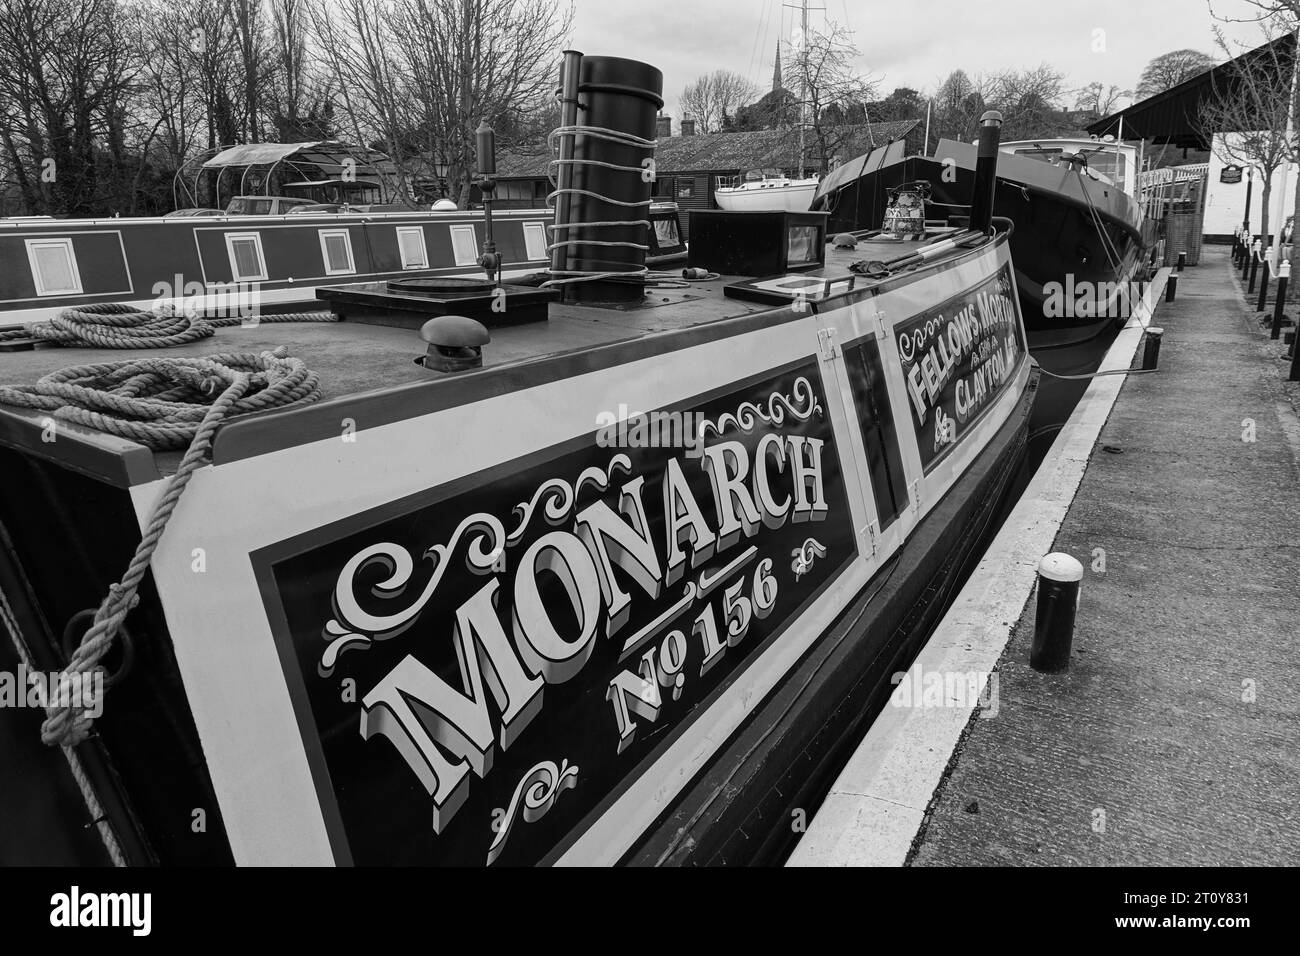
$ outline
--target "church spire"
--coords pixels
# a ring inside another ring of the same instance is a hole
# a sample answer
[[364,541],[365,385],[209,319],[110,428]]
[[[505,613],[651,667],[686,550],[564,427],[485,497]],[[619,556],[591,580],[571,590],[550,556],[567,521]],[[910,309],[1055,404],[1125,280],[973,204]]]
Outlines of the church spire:
[[778,39],[776,46],[775,68],[774,69],[772,91],[775,92],[783,89],[783,84],[780,49],[780,43]]

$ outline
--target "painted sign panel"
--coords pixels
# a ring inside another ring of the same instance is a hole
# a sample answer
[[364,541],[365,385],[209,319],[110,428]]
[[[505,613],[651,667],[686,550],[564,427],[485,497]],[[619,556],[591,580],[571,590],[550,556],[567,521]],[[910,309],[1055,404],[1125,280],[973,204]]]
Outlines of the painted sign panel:
[[1236,165],[1225,165],[1220,172],[1220,182],[1227,184],[1235,184],[1242,182],[1243,167]]
[[1004,389],[1027,352],[1009,263],[990,279],[896,327],[896,338],[908,393],[912,421],[924,469],[927,473],[956,446]]
[[552,862],[723,693],[740,692],[746,669],[848,564],[855,550],[844,482],[817,361],[811,358],[675,407],[642,414],[613,409],[596,420],[597,432],[270,547],[253,555],[337,861],[361,864],[526,864]]

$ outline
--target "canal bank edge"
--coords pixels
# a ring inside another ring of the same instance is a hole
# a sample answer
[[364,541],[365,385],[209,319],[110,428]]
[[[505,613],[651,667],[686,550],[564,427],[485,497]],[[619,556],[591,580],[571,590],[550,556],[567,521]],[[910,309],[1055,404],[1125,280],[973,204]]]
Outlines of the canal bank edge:
[[[931,807],[978,706],[977,696],[970,693],[952,707],[886,707],[848,761],[786,864],[790,866],[901,866],[907,863],[915,841],[922,835]],[[1108,375],[1094,378],[986,554],[902,682],[919,684],[930,673],[992,674],[1033,591],[1039,558],[1049,552],[1082,480],[1099,435],[1128,376]],[[1103,359],[1098,372],[1129,370],[1172,270],[1162,267],[1148,287],[1142,301]]]

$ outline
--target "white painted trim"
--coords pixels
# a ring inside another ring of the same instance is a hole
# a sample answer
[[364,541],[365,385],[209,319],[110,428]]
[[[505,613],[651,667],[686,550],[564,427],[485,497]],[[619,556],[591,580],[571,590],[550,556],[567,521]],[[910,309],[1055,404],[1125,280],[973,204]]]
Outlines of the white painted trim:
[[[224,237],[233,281],[237,282],[256,281],[266,281],[268,277],[260,233],[255,232],[225,232]],[[257,255],[259,268],[259,275],[240,275],[234,248],[235,241],[254,240]]]
[[[1039,558],[1050,551],[1080,484],[1100,432],[1108,418],[1127,375],[1095,377],[1059,434],[1045,459],[968,582],[907,673],[906,682],[931,672],[991,674],[1033,590]],[[901,866],[905,862],[931,800],[972,713],[974,706],[902,707],[887,705],[853,754],[788,861],[788,866]],[[1171,271],[1165,268],[1149,286],[1142,304],[1110,347],[1098,371],[1128,369]]]
[[[78,295],[84,294],[73,242],[69,236],[45,238],[25,239],[25,245],[34,286],[38,297]],[[70,288],[53,290],[45,288],[41,271],[38,265],[37,250],[43,247],[58,248],[65,252],[74,285]]]
[[[318,229],[318,234],[325,271],[327,276],[346,275],[355,275],[356,271],[351,242],[350,230],[343,228],[339,229]],[[344,239],[347,258],[347,267],[343,269],[331,268],[330,259],[327,241],[332,238],[342,237]]]

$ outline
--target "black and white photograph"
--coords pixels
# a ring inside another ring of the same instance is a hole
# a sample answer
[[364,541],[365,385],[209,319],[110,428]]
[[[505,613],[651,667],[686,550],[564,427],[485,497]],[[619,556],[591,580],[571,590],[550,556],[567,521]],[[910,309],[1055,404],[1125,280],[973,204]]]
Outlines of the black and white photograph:
[[[412,892],[409,867],[480,870],[438,890],[438,907],[470,919],[485,898],[536,897],[535,867],[709,869],[709,892],[740,894],[760,869],[766,892],[853,897],[923,925],[954,899],[973,926],[998,914],[1028,938],[1203,938],[1238,946],[1279,914],[1274,872],[1300,864],[1300,290],[1291,283],[1300,211],[1300,0],[912,0],[0,0],[0,878],[8,923],[64,938],[202,940],[199,921],[246,902],[274,920],[333,899]],[[384,934],[388,923],[343,906],[308,930]],[[594,903],[635,892],[631,874],[576,881]],[[651,892],[705,893],[674,877]]]

